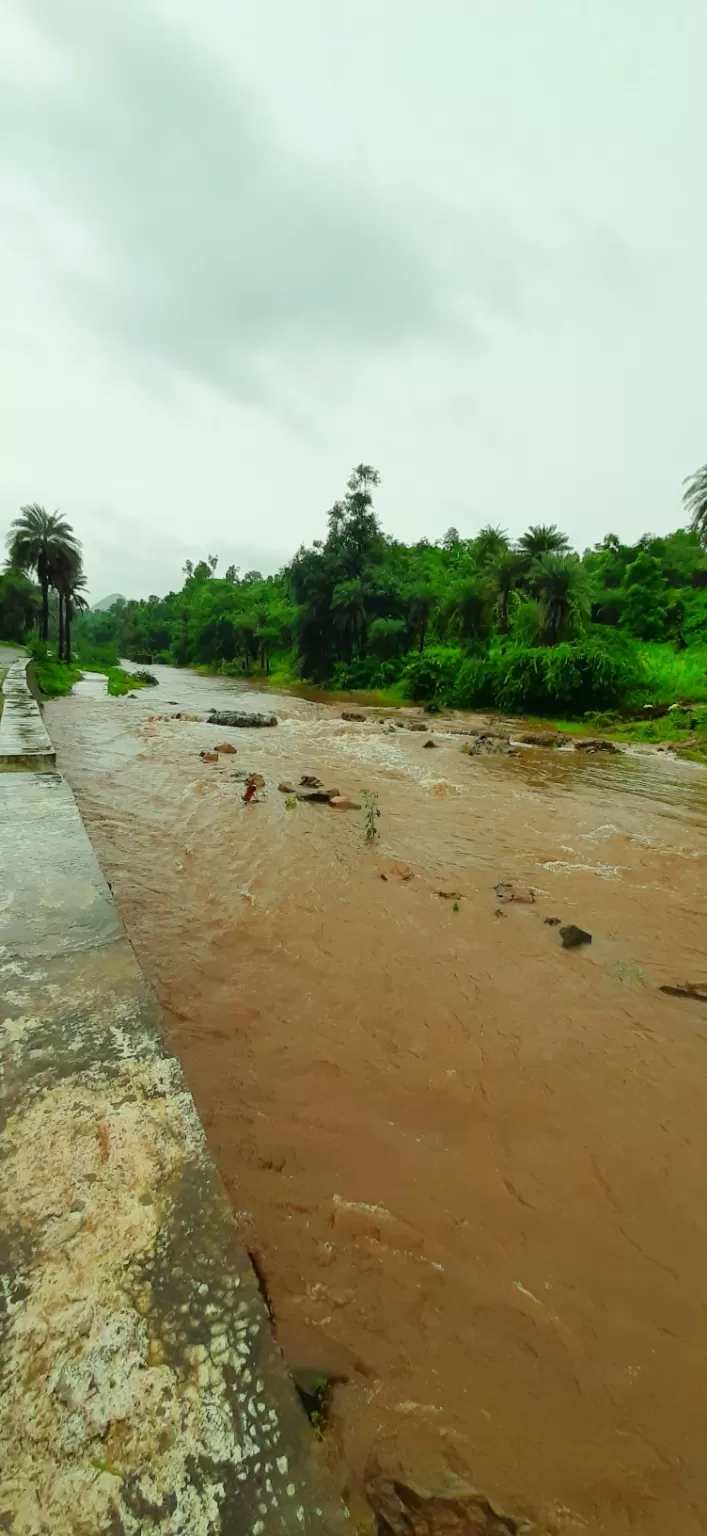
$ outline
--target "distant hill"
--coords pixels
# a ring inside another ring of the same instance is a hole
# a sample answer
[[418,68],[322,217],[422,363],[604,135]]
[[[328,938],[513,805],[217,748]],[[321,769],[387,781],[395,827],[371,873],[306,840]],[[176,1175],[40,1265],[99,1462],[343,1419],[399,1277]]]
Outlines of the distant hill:
[[124,600],[121,593],[113,593],[93,605],[91,611],[96,612],[106,612],[119,600]]

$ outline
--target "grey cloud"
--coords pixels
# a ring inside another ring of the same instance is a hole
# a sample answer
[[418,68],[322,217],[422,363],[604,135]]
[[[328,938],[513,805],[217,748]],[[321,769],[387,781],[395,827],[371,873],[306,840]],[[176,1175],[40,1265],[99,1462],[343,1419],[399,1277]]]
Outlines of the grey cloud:
[[[119,512],[115,507],[66,501],[62,505],[62,510],[74,527],[82,542],[85,566],[90,580],[89,601],[94,604],[110,593],[119,592],[127,598],[139,598],[181,588],[184,563],[189,558],[195,563],[212,552],[218,555],[218,574],[222,576],[231,563],[241,571],[259,570],[265,575],[273,573],[285,564],[293,552],[239,542],[231,542],[205,521],[203,531],[197,531],[191,540],[149,527],[144,520]],[[16,511],[5,498],[0,498],[0,549],[4,548],[3,525],[8,526]]]
[[[9,81],[0,106],[4,154],[30,185],[38,203],[79,227],[81,258],[65,261],[54,251],[65,301],[71,300],[78,317],[149,357],[248,399],[268,391],[273,360],[310,348],[383,349],[422,337],[474,336],[474,304],[513,311],[518,305],[513,265],[488,236],[478,242],[477,263],[467,227],[456,264],[448,228],[436,234],[419,210],[382,208],[370,192],[299,161],[271,136],[238,86],[174,24],[163,24],[154,6],[139,9],[128,0],[28,0],[29,10],[42,34],[63,51],[66,67],[40,89]],[[470,277],[473,302],[460,289]]]

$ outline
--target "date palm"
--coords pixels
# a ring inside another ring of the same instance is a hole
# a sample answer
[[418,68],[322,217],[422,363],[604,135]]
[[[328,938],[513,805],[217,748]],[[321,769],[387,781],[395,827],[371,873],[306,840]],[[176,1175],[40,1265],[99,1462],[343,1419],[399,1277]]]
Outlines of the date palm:
[[77,611],[89,607],[83,593],[85,581],[80,555],[71,551],[63,551],[57,556],[54,573],[54,582],[58,595],[58,658],[70,664],[72,660],[71,639],[72,623]]
[[683,503],[690,517],[690,525],[693,532],[697,533],[703,545],[707,548],[707,463],[684,480]]
[[545,555],[565,555],[569,549],[569,541],[567,537],[554,523],[550,525],[531,525],[518,541],[518,550],[527,568],[536,560]]
[[544,644],[552,646],[581,626],[590,613],[585,572],[577,556],[548,553],[539,557],[532,566],[531,573],[533,588],[539,599],[542,617],[542,639]]
[[505,548],[501,550],[489,568],[488,578],[498,626],[502,634],[508,632],[512,604],[517,604],[518,598],[514,593],[523,574],[523,561],[517,552]]
[[31,504],[21,508],[20,516],[13,521],[8,539],[10,564],[18,570],[36,570],[42,596],[39,636],[45,643],[48,636],[49,608],[49,588],[56,585],[60,560],[72,557],[80,562],[80,545],[70,525],[58,511],[50,514],[39,504]]

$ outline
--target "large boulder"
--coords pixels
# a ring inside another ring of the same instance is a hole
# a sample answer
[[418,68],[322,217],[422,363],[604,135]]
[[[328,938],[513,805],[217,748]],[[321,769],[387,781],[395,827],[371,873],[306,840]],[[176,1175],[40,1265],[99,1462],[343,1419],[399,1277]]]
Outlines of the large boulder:
[[236,712],[224,711],[213,711],[209,714],[207,723],[232,728],[257,728],[274,727],[278,722],[276,714]]

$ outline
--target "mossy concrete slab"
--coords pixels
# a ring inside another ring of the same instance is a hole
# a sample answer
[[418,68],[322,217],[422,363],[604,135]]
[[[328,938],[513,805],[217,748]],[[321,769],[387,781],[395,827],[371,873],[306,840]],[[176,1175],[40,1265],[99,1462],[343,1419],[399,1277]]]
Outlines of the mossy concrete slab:
[[55,763],[55,751],[47,731],[38,705],[29,688],[26,675],[28,663],[28,657],[20,657],[12,662],[2,683],[3,707],[0,719],[0,765],[20,767],[36,767]]
[[178,1536],[337,1532],[346,1528],[342,1510],[330,1494],[314,1438],[272,1336],[270,1323],[178,1063],[163,1048],[158,1008],[139,966],[93,854],[70,790],[58,774],[25,774],[0,777],[0,1057],[3,1073],[0,1131],[0,1259],[3,1275],[0,1323],[0,1528],[18,1536],[138,1536],[138,1532]]

